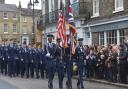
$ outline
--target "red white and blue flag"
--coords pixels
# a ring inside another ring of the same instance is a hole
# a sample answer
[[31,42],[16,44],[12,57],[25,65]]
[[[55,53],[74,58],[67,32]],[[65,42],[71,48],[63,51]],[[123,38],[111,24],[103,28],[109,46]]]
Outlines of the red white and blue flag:
[[75,39],[74,38],[76,34],[77,30],[75,24],[73,15],[73,11],[72,7],[70,3],[70,0],[69,0],[69,4],[68,13],[68,20],[70,33],[71,44],[72,50],[72,54],[76,53],[75,52]]
[[57,30],[58,28],[57,34],[57,38],[61,38],[62,42],[62,46],[65,47],[67,46],[67,42],[66,29],[66,17],[62,9],[62,0],[60,3],[60,11],[59,16],[58,25]]

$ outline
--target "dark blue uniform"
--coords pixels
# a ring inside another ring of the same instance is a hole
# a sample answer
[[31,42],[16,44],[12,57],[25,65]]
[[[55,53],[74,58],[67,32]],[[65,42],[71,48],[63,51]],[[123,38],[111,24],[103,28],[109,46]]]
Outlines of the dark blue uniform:
[[16,75],[17,77],[20,73],[20,47],[17,46],[15,50],[15,57],[16,65],[15,69]]
[[[21,58],[20,69],[21,67],[21,77],[24,77],[25,71],[25,66],[27,68],[28,54],[28,50],[25,46],[24,48],[21,48],[20,56]],[[26,70],[26,75],[28,75],[28,71],[29,73],[28,69],[27,69]]]
[[59,82],[59,89],[63,89],[63,85],[64,71],[64,65],[63,54],[63,50],[61,46],[57,46],[55,54],[55,56],[57,60],[57,69]]
[[81,45],[81,47],[79,46],[77,47],[75,52],[77,52],[75,54],[76,56],[78,68],[78,80],[77,85],[78,89],[84,89],[83,80],[83,78],[82,78],[84,75],[83,76],[84,72],[84,49]]
[[39,54],[40,54],[38,50],[39,49],[34,48],[35,53],[34,56],[35,69],[36,74],[36,78],[37,78],[41,77],[39,75],[39,69],[40,59]]
[[44,59],[44,53],[43,49],[39,48],[38,51],[39,59],[40,63],[39,64],[39,68],[41,76],[41,78],[44,78],[45,72],[45,59],[44,61],[45,57]]
[[70,56],[71,56],[70,53],[70,46],[67,47],[66,49],[65,47],[64,61],[65,59],[66,67],[67,78],[66,85],[67,89],[72,89],[72,66],[73,68],[72,60]]
[[30,72],[32,79],[34,76],[35,63],[36,56],[35,53],[36,55],[34,48],[30,48],[32,49],[29,49],[29,53],[30,65]]
[[4,72],[6,76],[7,72],[7,63],[9,62],[7,62],[9,54],[8,53],[8,46],[9,45],[5,44],[3,46],[2,44],[1,50],[2,54],[1,52],[2,56],[1,67],[1,71],[2,75]]
[[56,67],[56,63],[55,56],[56,45],[53,43],[48,43],[47,46],[46,44],[44,48],[46,49],[44,51],[45,55],[49,52],[50,55],[45,57],[46,63],[47,72],[48,80],[48,87],[49,89],[53,89],[53,80]]
[[15,71],[16,65],[15,67],[16,63],[15,59],[16,55],[16,45],[12,44],[11,43],[8,47],[8,74],[10,77],[14,76],[15,78]]

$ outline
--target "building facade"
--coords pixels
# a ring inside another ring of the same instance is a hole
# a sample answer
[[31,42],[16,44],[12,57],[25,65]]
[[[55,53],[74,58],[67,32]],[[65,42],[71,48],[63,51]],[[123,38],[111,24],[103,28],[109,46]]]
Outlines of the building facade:
[[[33,28],[33,10],[32,9],[28,8],[20,8],[20,31],[21,35],[20,33],[21,37],[21,43],[22,43],[26,42],[27,44],[31,43],[32,39],[33,30],[32,32]],[[34,25],[35,23],[34,30],[35,30],[34,33],[36,37],[37,27],[37,20],[38,16],[42,15],[41,14],[41,10],[34,10],[35,11],[34,16]]]
[[[84,31],[85,32],[84,36],[85,40],[88,36],[91,40],[91,44],[103,45],[105,46],[109,44],[118,44],[118,45],[124,42],[124,40],[128,40],[128,34],[127,36],[128,30],[128,1],[126,0],[89,0],[91,1],[91,5],[90,5],[92,9],[91,13],[91,17],[87,23],[84,23],[83,28],[82,28]],[[89,36],[86,35],[89,34]]]
[[[17,5],[9,4],[5,4],[4,0],[0,0],[0,3],[3,3],[1,4],[0,5],[0,44],[1,42],[1,41],[5,39],[8,40],[14,40],[18,41],[22,43],[25,41],[28,45],[31,41],[32,32],[33,26],[33,10],[28,8],[22,8],[21,6],[21,2],[19,2],[19,7],[15,6]],[[34,15],[35,19],[34,20],[35,25],[34,23],[35,30],[34,28],[35,32],[35,36],[36,38],[37,24],[37,18],[40,14],[41,16],[41,10],[35,10]]]
[[[42,20],[43,30],[44,28],[43,33],[42,40],[43,44],[46,43],[47,40],[46,35],[49,34],[53,34],[54,36],[54,42],[55,42],[57,30],[57,24],[59,15],[60,3],[61,0],[42,0],[42,16],[43,16],[42,18],[43,22]],[[81,24],[81,20],[83,19],[87,19],[84,17],[88,17],[88,10],[86,10],[87,8],[86,4],[88,4],[83,0],[79,0],[81,1],[76,0],[72,0],[74,1],[71,3],[74,10],[75,23],[78,30],[76,31],[78,31],[78,35],[79,37],[83,37],[83,31],[80,24]],[[62,0],[62,1],[64,5],[64,7],[66,11],[66,17],[68,13],[67,11],[69,2],[67,1],[69,0]],[[69,30],[68,23],[66,24],[67,34],[69,34]]]
[[19,12],[17,7],[15,6],[17,5],[5,4],[0,4],[0,28],[1,26],[0,30],[1,28],[0,32],[0,36],[1,40],[5,39],[10,40],[10,39],[19,40],[20,39],[19,32],[19,19],[18,15],[19,17]]
[[[87,45],[97,44],[98,45],[103,45],[105,46],[109,44],[121,44],[124,40],[128,40],[128,34],[127,36],[128,30],[128,0],[71,0],[74,13],[74,16],[77,29],[78,37],[83,37],[84,39],[84,44]],[[60,0],[42,0],[42,8],[43,22],[44,34],[52,33],[56,36],[57,29],[58,13],[59,6]],[[67,0],[62,0],[65,4],[64,4],[66,8],[67,2],[68,4]],[[46,40],[46,37],[43,38],[41,38]],[[67,30],[68,32],[68,28],[67,26]]]

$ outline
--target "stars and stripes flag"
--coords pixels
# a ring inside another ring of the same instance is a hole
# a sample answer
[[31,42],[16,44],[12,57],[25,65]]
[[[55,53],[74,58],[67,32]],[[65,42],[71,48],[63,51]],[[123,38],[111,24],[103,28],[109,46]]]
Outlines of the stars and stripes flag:
[[57,38],[61,38],[62,42],[62,46],[65,47],[67,46],[67,42],[66,29],[66,17],[62,9],[62,0],[60,3],[60,10],[59,14],[58,25],[57,30],[58,28],[57,34]]
[[76,53],[75,52],[75,41],[74,37],[75,37],[77,31],[74,20],[73,13],[73,9],[70,3],[70,0],[69,0],[69,4],[68,13],[68,20],[70,33],[70,37],[72,50],[72,54]]

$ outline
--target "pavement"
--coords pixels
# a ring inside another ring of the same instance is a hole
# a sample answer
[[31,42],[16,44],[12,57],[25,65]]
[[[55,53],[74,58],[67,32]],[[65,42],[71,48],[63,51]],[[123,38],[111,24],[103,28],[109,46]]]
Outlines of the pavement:
[[[47,82],[47,79],[33,79],[29,78],[29,79],[17,77],[16,78],[12,78],[5,76],[0,75],[0,81],[3,81],[1,82],[0,83],[0,89],[42,89],[48,89],[47,84],[48,86]],[[111,84],[107,82],[102,80],[103,81],[99,80],[91,79],[86,79],[86,81],[84,81],[84,83],[85,89],[128,89],[127,85],[123,86],[123,84],[117,84],[119,83],[114,84],[116,83],[111,83]],[[53,86],[54,84],[54,89],[59,89],[58,86],[58,81],[57,77],[54,78],[54,82]],[[77,89],[76,84],[77,86],[77,80],[75,79],[72,80],[73,85],[73,89]],[[66,79],[64,79],[64,89],[66,89],[65,83],[66,81]],[[2,88],[1,87],[1,85],[5,87],[5,88],[2,87]]]
[[9,83],[2,80],[0,80],[0,89],[18,89],[16,87],[10,84]]
[[[109,85],[121,87],[126,88],[128,89],[128,84],[115,83],[109,81],[96,79],[92,78],[88,79],[90,78],[85,79],[87,78],[84,78],[84,81],[87,81],[99,83]],[[75,76],[75,77],[72,78],[77,79],[79,78]]]

